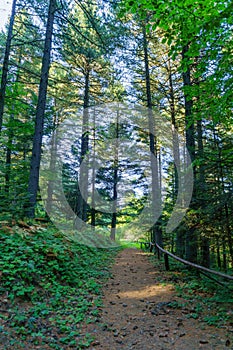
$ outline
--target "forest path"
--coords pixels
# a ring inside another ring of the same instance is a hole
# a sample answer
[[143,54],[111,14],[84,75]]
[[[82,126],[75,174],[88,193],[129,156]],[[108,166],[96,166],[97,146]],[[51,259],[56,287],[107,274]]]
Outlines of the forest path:
[[187,317],[191,310],[193,305],[180,309],[169,307],[169,303],[183,300],[176,295],[173,285],[168,283],[161,283],[166,277],[166,271],[157,271],[148,258],[148,254],[136,249],[125,249],[119,253],[112,269],[112,277],[107,283],[104,288],[103,305],[99,322],[88,325],[85,331],[96,337],[95,340],[89,348],[95,350],[103,349],[108,350],[126,350],[131,349],[136,350],[161,349],[194,350],[200,349],[207,350],[213,350],[233,349],[232,338],[230,341],[226,329],[220,329],[201,323],[199,320]]

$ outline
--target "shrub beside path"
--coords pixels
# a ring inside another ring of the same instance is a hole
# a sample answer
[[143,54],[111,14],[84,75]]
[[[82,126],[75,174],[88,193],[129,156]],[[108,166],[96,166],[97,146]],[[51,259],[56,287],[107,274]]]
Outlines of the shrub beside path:
[[177,296],[174,286],[169,280],[165,283],[167,273],[164,271],[157,271],[148,258],[148,254],[136,249],[130,248],[120,252],[112,269],[112,276],[104,287],[103,305],[100,317],[97,322],[86,326],[84,331],[89,333],[96,338],[88,349],[95,350],[127,350],[131,349],[136,350],[146,350],[151,349],[166,350],[170,349],[181,350],[214,350],[233,349],[233,330],[228,326],[217,328],[213,326],[209,326],[198,319],[189,318],[194,309],[194,305],[186,303],[183,308],[175,308],[171,306],[185,301],[180,297]]

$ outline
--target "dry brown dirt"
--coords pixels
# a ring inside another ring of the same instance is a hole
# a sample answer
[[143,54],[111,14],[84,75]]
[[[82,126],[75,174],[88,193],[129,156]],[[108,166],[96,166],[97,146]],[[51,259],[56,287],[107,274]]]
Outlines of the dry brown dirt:
[[127,350],[131,349],[140,350],[156,349],[161,350],[171,349],[180,350],[195,350],[199,349],[206,350],[214,350],[233,349],[232,331],[229,327],[217,328],[205,324],[199,320],[188,317],[192,306],[179,309],[170,307],[169,303],[182,300],[176,294],[173,284],[165,283],[161,283],[166,273],[166,271],[157,271],[148,258],[148,253],[133,249],[126,249],[120,252],[112,269],[112,277],[104,287],[103,305],[99,322],[86,326],[85,331],[96,337],[89,349],[94,350]]

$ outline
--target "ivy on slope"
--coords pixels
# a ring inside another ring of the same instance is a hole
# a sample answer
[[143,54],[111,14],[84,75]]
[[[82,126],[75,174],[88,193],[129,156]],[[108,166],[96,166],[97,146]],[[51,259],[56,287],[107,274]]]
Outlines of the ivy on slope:
[[82,334],[81,327],[82,322],[93,322],[98,321],[98,310],[101,305],[101,285],[109,276],[109,268],[117,251],[116,249],[96,249],[81,245],[68,239],[51,227],[46,229],[40,229],[35,233],[28,233],[22,236],[16,232],[9,234],[0,231],[0,248],[1,252],[0,265],[0,336],[4,349],[38,348],[49,349],[67,349],[72,348],[81,349],[89,346],[92,340],[87,334]]

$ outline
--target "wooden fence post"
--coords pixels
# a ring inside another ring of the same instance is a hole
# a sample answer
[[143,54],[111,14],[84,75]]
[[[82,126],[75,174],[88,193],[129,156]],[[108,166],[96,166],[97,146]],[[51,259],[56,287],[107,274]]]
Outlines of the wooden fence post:
[[169,263],[168,254],[165,253],[164,256],[165,267],[166,271],[169,271],[170,270]]

